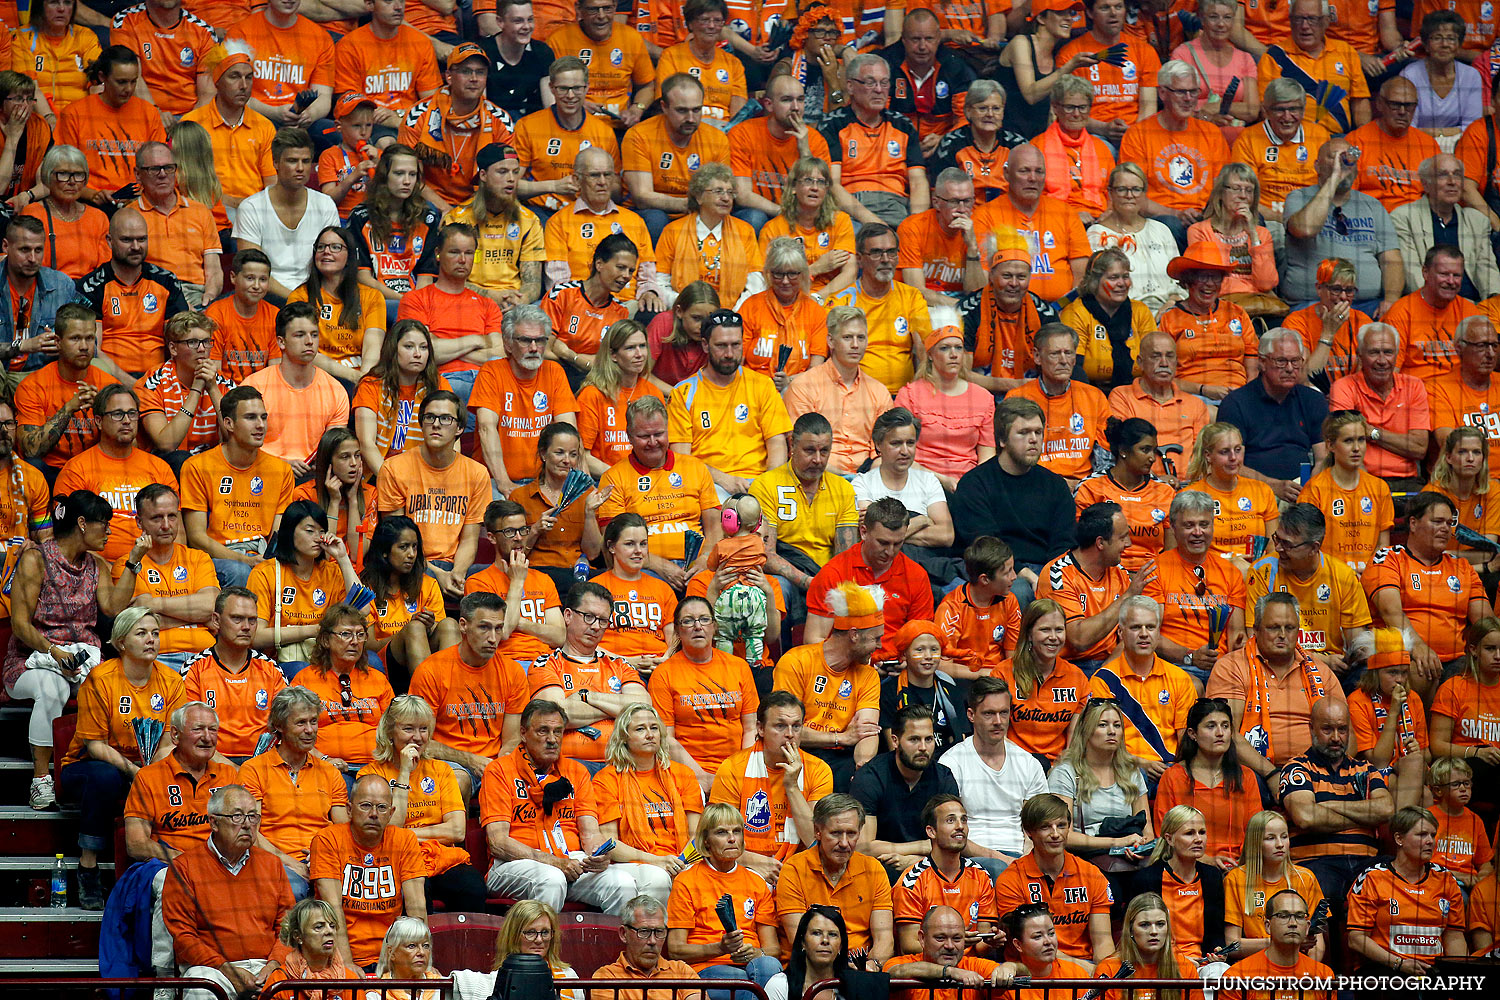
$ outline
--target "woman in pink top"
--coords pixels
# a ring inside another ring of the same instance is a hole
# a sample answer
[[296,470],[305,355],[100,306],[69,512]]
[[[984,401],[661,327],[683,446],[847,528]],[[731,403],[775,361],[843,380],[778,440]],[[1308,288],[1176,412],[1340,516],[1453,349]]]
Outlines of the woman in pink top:
[[[1207,119],[1221,127],[1226,143],[1232,144],[1246,122],[1254,122],[1261,116],[1256,60],[1229,41],[1238,5],[1232,0],[1201,0],[1198,11],[1204,27],[1194,40],[1177,45],[1171,55],[1172,59],[1186,62],[1197,70],[1200,83],[1199,109],[1208,112]],[[1237,77],[1239,82],[1227,114],[1221,114],[1221,103],[1230,81]]]
[[916,454],[916,462],[935,474],[946,491],[953,492],[962,475],[995,455],[994,438],[994,398],[991,393],[966,380],[964,373],[964,340],[958,326],[940,326],[926,338],[927,357],[917,378],[898,391],[895,406],[907,408],[922,424]]
[[1274,291],[1279,281],[1271,236],[1267,228],[1257,224],[1260,189],[1258,177],[1251,167],[1244,163],[1232,162],[1221,168],[1205,207],[1203,219],[1188,228],[1189,244],[1200,241],[1220,243],[1227,247],[1234,269],[1226,275],[1221,290],[1221,295]]

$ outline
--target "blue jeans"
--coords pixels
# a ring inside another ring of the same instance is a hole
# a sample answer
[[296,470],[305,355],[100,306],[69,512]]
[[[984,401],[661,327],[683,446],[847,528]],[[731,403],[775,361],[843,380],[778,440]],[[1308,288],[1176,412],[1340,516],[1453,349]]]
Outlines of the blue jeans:
[[671,216],[662,210],[649,208],[638,208],[637,211],[645,224],[654,243],[659,240],[662,232],[672,220]]
[[[1020,610],[1023,614],[1034,598],[1034,588],[1030,581],[1023,576],[1018,575],[1010,587],[1010,592],[1016,597]],[[1030,569],[1034,572],[1039,574],[1042,567],[1038,564],[1025,564],[1016,566],[1017,571],[1024,569]]]
[[1006,869],[1010,863],[1008,859],[989,857],[974,857],[969,859],[979,865],[990,876],[992,881],[996,881]]
[[465,409],[467,416],[465,427],[465,431],[473,431],[477,425],[476,415],[468,409],[469,400],[478,371],[478,368],[465,371],[448,372],[445,376],[453,392],[458,395]]
[[312,887],[310,881],[299,873],[284,865],[284,869],[295,901],[299,901],[309,898],[312,894]]
[[63,767],[60,774],[60,797],[77,804],[80,811],[78,843],[80,848],[97,852],[107,850],[113,841],[114,819],[120,815],[132,780],[113,765],[96,759],[84,759]]
[[[783,970],[776,959],[763,955],[752,960],[743,968],[732,965],[713,965],[699,971],[699,978],[707,980],[736,981],[752,981],[763,987],[776,975]],[[753,1000],[753,994],[731,990],[711,989],[706,991],[709,1000]]]
[[733,216],[749,224],[758,234],[763,226],[770,220],[770,215],[759,209],[740,207],[733,211]]
[[235,560],[214,558],[213,561],[217,577],[221,587],[246,586],[251,571],[253,567],[249,564]]
[[185,673],[187,663],[201,652],[185,651],[181,652],[158,654],[157,658],[161,663],[180,675]]

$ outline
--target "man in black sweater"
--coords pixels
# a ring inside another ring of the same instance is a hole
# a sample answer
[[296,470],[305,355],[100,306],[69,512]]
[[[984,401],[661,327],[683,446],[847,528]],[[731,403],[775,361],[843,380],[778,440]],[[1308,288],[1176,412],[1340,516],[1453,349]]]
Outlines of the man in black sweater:
[[1006,399],[998,405],[995,418],[997,456],[963,475],[949,503],[959,548],[981,535],[993,535],[1008,543],[1014,554],[1018,577],[1011,588],[1023,610],[1031,602],[1041,566],[1069,548],[1074,540],[1074,501],[1064,478],[1038,466],[1044,434],[1044,414],[1037,404],[1027,399]]

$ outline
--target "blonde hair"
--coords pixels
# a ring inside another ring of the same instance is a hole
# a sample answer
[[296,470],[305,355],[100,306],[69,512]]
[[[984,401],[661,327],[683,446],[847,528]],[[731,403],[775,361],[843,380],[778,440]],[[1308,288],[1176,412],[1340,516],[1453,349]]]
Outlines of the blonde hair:
[[1483,429],[1471,426],[1462,426],[1454,429],[1447,437],[1434,465],[1430,485],[1446,490],[1453,490],[1455,486],[1455,473],[1449,458],[1461,441],[1472,438],[1479,444],[1481,457],[1479,467],[1476,473],[1473,493],[1484,494],[1489,491],[1490,484],[1487,435]]
[[[1087,762],[1088,739],[1105,711],[1112,711],[1119,715],[1123,729],[1125,719],[1117,704],[1092,698],[1086,705],[1061,760],[1066,760],[1075,771],[1076,791],[1075,800],[1086,804],[1100,787],[1099,780]],[[1143,792],[1138,768],[1126,747],[1126,741],[1122,738],[1117,745],[1111,763],[1116,782],[1127,803],[1133,803]]]
[[307,898],[297,902],[284,916],[279,931],[279,937],[281,942],[291,948],[300,949],[304,939],[304,928],[314,915],[320,914],[332,924],[336,924],[338,919],[333,909],[329,904],[318,898]]
[[1052,599],[1042,598],[1033,601],[1028,607],[1021,623],[1017,646],[1012,658],[1013,674],[1013,696],[1020,701],[1030,698],[1034,690],[1040,687],[1041,675],[1030,634],[1040,620],[1050,614],[1062,615],[1066,619],[1063,609]]
[[1228,433],[1240,436],[1243,444],[1243,434],[1237,426],[1224,421],[1218,421],[1208,425],[1198,434],[1187,470],[1187,479],[1189,483],[1205,480],[1210,470],[1209,452],[1219,443],[1219,439]]
[[203,204],[212,210],[223,198],[222,186],[216,168],[210,134],[201,124],[189,121],[179,121],[168,130],[168,140],[177,165],[177,188],[184,195]]
[[571,968],[560,958],[560,930],[557,912],[547,903],[532,899],[523,899],[511,906],[497,935],[492,971],[498,971],[506,957],[519,952],[522,932],[526,927],[541,917],[546,917],[551,927],[552,935],[544,957],[554,973]]
[[[1247,916],[1255,912],[1254,898],[1256,891],[1265,889],[1263,870],[1264,862],[1262,845],[1266,829],[1272,821],[1280,821],[1286,824],[1286,820],[1280,813],[1270,810],[1261,810],[1252,815],[1247,824],[1241,854],[1242,862],[1241,866],[1245,872],[1245,888],[1242,912]],[[1290,870],[1292,863],[1289,857],[1284,863],[1286,871]]]
[[1157,843],[1149,859],[1150,863],[1160,862],[1169,858],[1172,851],[1170,837],[1193,819],[1204,820],[1202,812],[1191,806],[1183,804],[1172,807],[1164,816],[1160,828],[1157,832]]
[[[649,339],[647,328],[635,319],[623,318],[610,325],[603,337],[590,370],[581,387],[594,386],[609,401],[614,401],[620,392],[623,375],[621,368],[613,357],[613,353],[621,349],[631,337],[639,333]],[[651,373],[654,360],[648,351],[645,367],[638,377],[638,384],[647,380]]]
[[[397,724],[412,722],[427,722],[430,738],[436,727],[435,711],[420,695],[404,694],[395,697],[382,716],[376,729],[373,759],[382,763],[395,761],[394,730]],[[420,759],[428,759],[430,755],[431,738],[422,747]]]
[[397,948],[422,941],[431,942],[432,938],[430,929],[425,921],[415,917],[403,916],[396,919],[388,929],[384,937],[378,959],[376,973],[377,978],[387,978],[392,976],[392,955]]
[[652,704],[644,702],[635,702],[627,705],[619,712],[605,748],[605,758],[617,772],[629,772],[635,769],[634,759],[628,746],[627,731],[635,716],[642,713],[649,713],[661,727],[656,764],[657,768],[668,768],[670,760],[666,728]]
[[1329,449],[1323,464],[1323,468],[1332,468],[1335,463],[1332,447],[1338,439],[1344,428],[1357,424],[1364,427],[1368,433],[1369,425],[1362,413],[1355,412],[1343,412],[1326,417],[1322,426],[1322,435],[1325,446]]
[[[1157,979],[1182,979],[1175,957],[1170,913],[1161,895],[1146,891],[1137,895],[1131,899],[1124,912],[1121,938],[1118,950],[1120,958],[1139,969],[1143,965],[1155,964]],[[1133,937],[1132,924],[1141,913],[1160,910],[1167,918],[1160,949],[1154,963],[1137,946]],[[1181,990],[1162,990],[1157,992],[1158,1000],[1181,1000]]]
[[698,853],[704,858],[709,858],[708,839],[711,830],[724,825],[737,825],[743,828],[743,816],[735,806],[725,803],[710,803],[703,808],[696,833],[692,842]]

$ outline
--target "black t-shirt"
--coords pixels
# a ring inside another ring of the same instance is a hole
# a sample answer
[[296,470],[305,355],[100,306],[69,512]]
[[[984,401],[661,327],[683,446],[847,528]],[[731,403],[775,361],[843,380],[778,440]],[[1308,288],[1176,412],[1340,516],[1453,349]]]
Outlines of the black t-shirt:
[[932,796],[943,793],[959,794],[958,785],[950,769],[934,760],[922,774],[915,786],[909,789],[906,782],[897,769],[894,752],[886,752],[877,756],[856,772],[849,791],[877,821],[876,838],[897,843],[927,840],[926,833],[921,819],[924,806]]
[[498,36],[481,39],[481,44],[490,59],[487,94],[489,100],[510,114],[515,121],[528,114],[542,109],[540,81],[547,77],[548,70],[555,58],[551,48],[541,41],[531,41],[524,50],[520,62],[512,67],[499,56]]
[[[922,705],[933,710],[937,740],[936,755],[960,742],[970,734],[962,694],[954,682],[935,677],[933,688],[898,687],[900,674],[883,679],[881,687],[879,726],[884,730],[893,729],[896,715],[903,709],[912,705]],[[946,705],[937,705],[937,695],[941,689]]]

